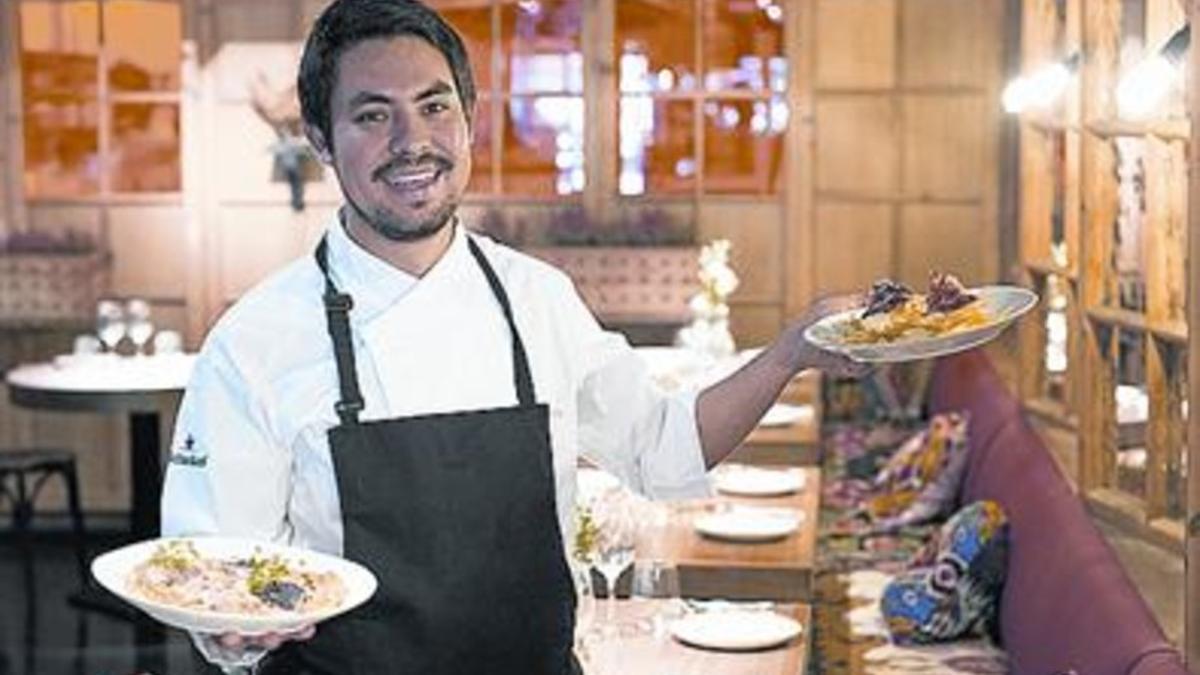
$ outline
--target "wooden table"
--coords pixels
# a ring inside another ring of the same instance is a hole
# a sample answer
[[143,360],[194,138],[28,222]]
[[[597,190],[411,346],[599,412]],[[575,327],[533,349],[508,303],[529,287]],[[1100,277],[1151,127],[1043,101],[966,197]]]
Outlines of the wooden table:
[[[586,651],[580,654],[586,675],[627,675],[647,673],[661,673],[666,675],[800,675],[807,672],[811,610],[808,605],[780,605],[776,610],[799,620],[804,629],[799,637],[787,644],[771,650],[737,653],[702,650],[681,644],[668,635],[659,637],[653,634],[621,635],[589,642]],[[627,624],[653,615],[665,601],[637,599],[617,601],[616,616],[618,622]],[[598,614],[603,615],[604,607],[598,607]]]
[[159,506],[162,478],[162,444],[161,413],[173,411],[190,376],[195,356],[179,354],[147,357],[96,356],[92,359],[60,358],[56,362],[21,365],[8,372],[6,379],[11,400],[16,405],[28,408],[88,412],[113,412],[129,415],[130,429],[131,533],[138,539],[158,537],[159,531]]
[[[805,467],[805,489],[792,495],[770,498],[751,498],[719,496],[712,499],[661,505],[666,512],[666,519],[647,527],[638,546],[637,559],[672,561],[679,567],[681,591],[685,597],[711,597],[805,602],[811,600],[821,482],[820,469]],[[721,504],[739,504],[791,508],[804,513],[804,519],[798,531],[781,540],[761,543],[741,543],[725,542],[701,536],[692,526],[693,518]]]

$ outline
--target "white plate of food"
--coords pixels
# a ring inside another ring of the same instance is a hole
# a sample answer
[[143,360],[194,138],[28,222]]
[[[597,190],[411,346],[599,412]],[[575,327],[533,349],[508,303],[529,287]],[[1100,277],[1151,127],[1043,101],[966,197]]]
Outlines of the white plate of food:
[[724,494],[755,497],[767,497],[787,495],[801,491],[805,484],[805,474],[802,470],[791,468],[764,468],[739,464],[722,465],[713,472],[713,487]]
[[776,427],[789,426],[804,421],[812,421],[815,415],[813,408],[809,405],[794,405],[782,403],[776,403],[770,407],[758,423],[759,427]]
[[806,330],[804,338],[819,348],[844,354],[855,361],[881,363],[921,360],[967,350],[987,343],[1037,304],[1038,296],[1027,289],[1015,286],[990,286],[966,289],[951,275],[933,274],[927,294],[919,294],[901,284],[888,280],[876,282],[867,296],[865,306],[831,315],[815,323]]
[[793,509],[779,508],[764,508],[738,505],[713,511],[696,517],[693,521],[693,527],[702,535],[710,538],[733,542],[748,543],[770,542],[785,538],[798,530],[803,520],[803,514]]
[[366,602],[376,590],[377,580],[371,572],[359,564],[327,554],[255,540],[214,536],[169,538],[139,542],[103,554],[92,561],[92,573],[102,586],[166,625],[193,632],[253,635],[271,632],[289,632],[340,615]]
[[671,633],[675,639],[689,646],[725,651],[744,651],[766,649],[787,644],[800,635],[803,629],[801,624],[793,618],[771,611],[748,609],[730,609],[719,611],[692,613],[670,624]]

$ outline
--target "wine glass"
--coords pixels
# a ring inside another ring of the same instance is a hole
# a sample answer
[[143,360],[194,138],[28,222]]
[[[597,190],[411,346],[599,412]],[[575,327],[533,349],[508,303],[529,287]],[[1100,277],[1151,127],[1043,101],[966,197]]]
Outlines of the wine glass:
[[619,488],[608,491],[594,506],[594,515],[598,529],[595,555],[593,564],[605,580],[606,590],[605,631],[615,631],[616,584],[621,575],[633,562],[636,544],[637,522],[630,499]]
[[97,305],[97,335],[109,353],[115,353],[116,347],[126,333],[126,326],[123,308],[119,303],[111,300],[102,300]]
[[130,299],[126,306],[127,326],[128,336],[135,346],[135,355],[143,355],[144,347],[154,332],[154,327],[150,320],[150,306],[144,299]]
[[596,611],[596,601],[592,584],[591,569],[589,565],[578,562],[571,562],[570,567],[577,600],[574,645],[576,656],[586,663],[589,659],[587,639],[594,623]]
[[658,605],[650,617],[638,621],[637,626],[639,632],[652,634],[659,639],[665,636],[667,627],[670,621],[681,617],[683,613],[680,598],[680,581],[678,569],[674,563],[666,560],[637,560],[634,565],[631,590],[634,597],[657,601]]

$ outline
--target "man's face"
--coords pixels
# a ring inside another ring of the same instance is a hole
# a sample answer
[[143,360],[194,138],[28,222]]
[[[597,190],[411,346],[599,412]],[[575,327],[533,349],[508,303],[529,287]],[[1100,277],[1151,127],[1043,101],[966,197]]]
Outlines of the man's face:
[[392,241],[410,241],[427,237],[440,230],[450,219],[468,183],[471,168],[470,131],[448,62],[436,48],[418,37],[405,36],[364,41],[341,54],[331,102],[332,144],[326,144],[310,130],[325,160],[335,168],[343,192],[352,209],[346,216],[360,221]]

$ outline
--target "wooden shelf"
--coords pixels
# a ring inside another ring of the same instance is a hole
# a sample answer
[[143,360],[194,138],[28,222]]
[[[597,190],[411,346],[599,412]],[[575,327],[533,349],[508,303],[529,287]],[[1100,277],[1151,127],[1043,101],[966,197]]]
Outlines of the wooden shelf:
[[1088,130],[1098,136],[1106,138],[1155,136],[1167,140],[1190,140],[1190,120],[1184,118],[1168,119],[1141,121],[1133,121],[1110,119],[1103,119],[1091,120],[1085,125]]
[[1160,322],[1152,322],[1149,327],[1149,331],[1157,338],[1161,341],[1182,346],[1186,346],[1188,342],[1188,331],[1187,322],[1180,320]]
[[1073,281],[1077,280],[1078,274],[1076,270],[1068,266],[1067,267],[1061,266],[1053,261],[1044,259],[1025,260],[1025,267],[1030,271],[1043,276],[1047,276],[1052,274]]
[[1089,318],[1100,323],[1112,326],[1120,327],[1142,332],[1148,332],[1148,323],[1146,317],[1142,313],[1130,310],[1108,307],[1092,307],[1085,310]]
[[1036,398],[1022,401],[1026,411],[1040,420],[1057,427],[1073,432],[1078,431],[1078,420],[1064,403],[1053,399],[1045,398]]

